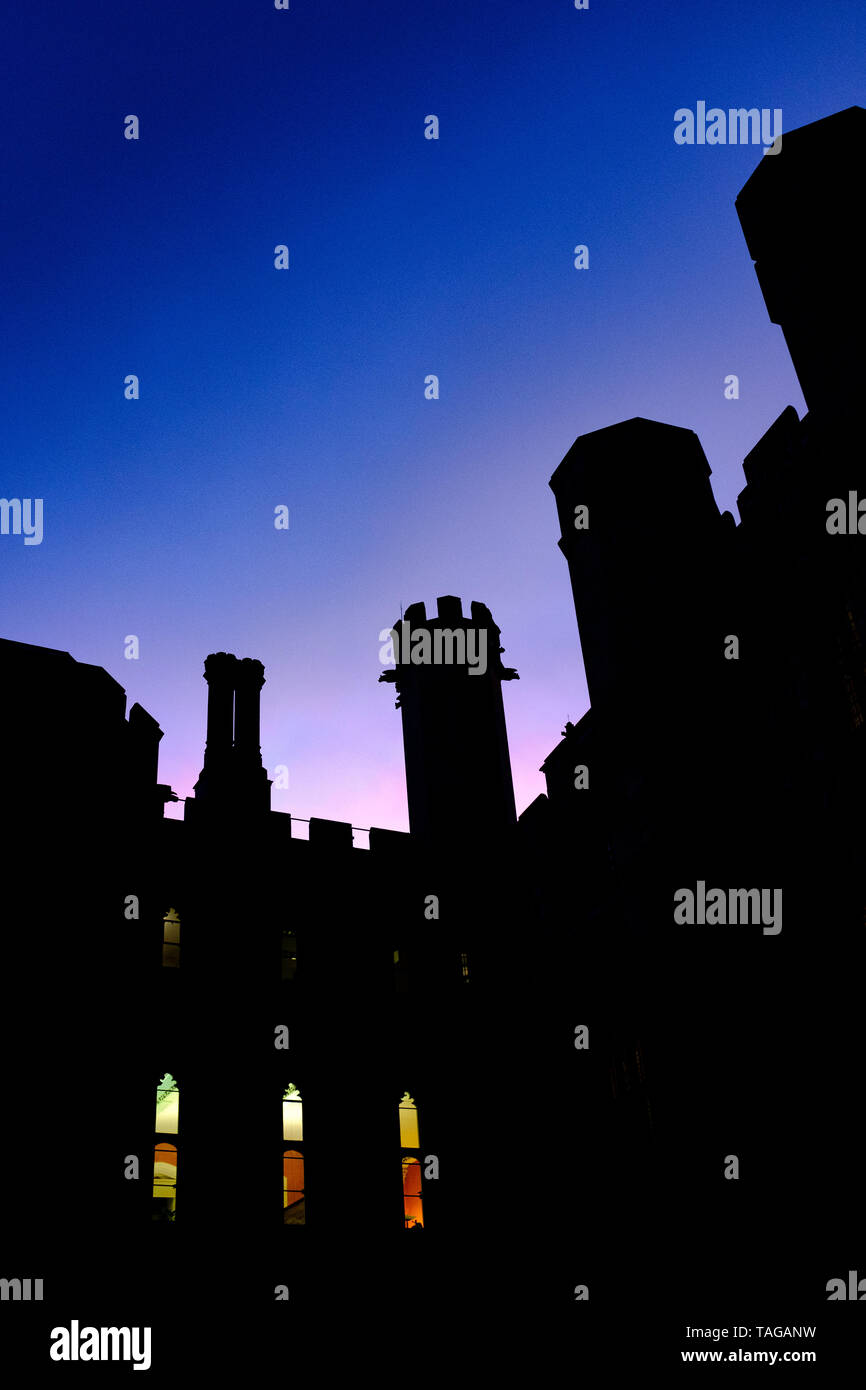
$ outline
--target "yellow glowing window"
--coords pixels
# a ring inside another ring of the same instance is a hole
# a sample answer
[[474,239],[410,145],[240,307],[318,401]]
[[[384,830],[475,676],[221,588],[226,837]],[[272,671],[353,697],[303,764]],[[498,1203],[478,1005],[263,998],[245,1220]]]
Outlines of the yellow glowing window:
[[419,1148],[418,1112],[414,1101],[406,1091],[400,1102],[399,1108],[401,1147],[406,1148]]
[[423,1227],[423,1211],[421,1191],[421,1168],[418,1159],[413,1157],[404,1157],[402,1161],[403,1177],[404,1209],[404,1224],[407,1230],[416,1226]]
[[304,1159],[301,1151],[290,1149],[283,1153],[284,1224],[305,1224],[304,1181]]
[[163,934],[162,963],[164,967],[179,967],[180,942],[180,919],[175,909],[171,908],[163,919]]
[[179,1091],[177,1083],[171,1074],[167,1073],[160,1081],[157,1090],[155,1129],[157,1133],[178,1134],[179,1107]]
[[283,1139],[287,1141],[303,1141],[303,1108],[301,1094],[295,1086],[290,1083],[283,1096]]
[[177,1177],[177,1148],[171,1144],[163,1143],[155,1146],[154,1155],[153,1192],[152,1215],[154,1220],[173,1221],[175,1217]]

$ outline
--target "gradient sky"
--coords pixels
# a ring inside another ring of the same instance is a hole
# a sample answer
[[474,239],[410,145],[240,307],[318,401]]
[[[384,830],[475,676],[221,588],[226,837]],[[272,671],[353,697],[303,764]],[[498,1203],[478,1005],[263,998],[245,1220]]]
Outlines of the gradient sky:
[[[694,106],[782,108],[785,131],[865,100],[866,9],[860,1],[697,4],[554,0],[294,0],[286,13],[267,0],[148,0],[148,4],[38,0],[6,9],[2,87],[2,496],[44,498],[44,543],[0,536],[1,636],[61,649],[105,668],[162,724],[160,778],[187,796],[202,764],[206,707],[203,657],[218,649],[264,661],[263,761],[289,766],[290,789],[272,793],[275,810],[408,829],[400,722],[392,687],[379,683],[378,635],[409,603],[451,593],[488,603],[520,680],[503,686],[519,812],[544,789],[539,763],[589,704],[549,476],[578,435],[639,414],[696,430],[710,462],[716,501],[736,514],[742,459],[787,403],[806,411],[779,329],[768,320],[733,202],[760,157],[760,146],[677,146],[674,110]],[[62,756],[47,731],[33,768],[50,767],[54,794],[63,797]],[[423,139],[425,115],[441,118],[439,142]],[[575,244],[589,245],[590,270],[573,269]],[[140,376],[141,400],[124,400],[126,374]],[[124,116],[140,116],[140,140],[124,140]],[[290,246],[290,270],[274,270],[274,246]],[[290,530],[273,529],[274,506],[290,507]],[[123,659],[125,635],[140,637],[140,660]],[[424,400],[426,374],[440,376],[440,400]],[[740,400],[724,400],[726,374],[740,376]]]

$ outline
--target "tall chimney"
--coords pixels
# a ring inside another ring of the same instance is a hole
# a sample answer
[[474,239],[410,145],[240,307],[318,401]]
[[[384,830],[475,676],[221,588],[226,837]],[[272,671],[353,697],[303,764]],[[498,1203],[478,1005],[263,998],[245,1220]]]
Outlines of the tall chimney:
[[204,779],[205,787],[216,778],[227,776],[231,761],[235,668],[238,660],[232,653],[220,652],[207,656],[204,665],[204,678],[208,684],[207,729],[203,771],[199,783]]
[[240,660],[233,654],[221,652],[206,657],[204,676],[208,684],[207,738],[203,768],[194,789],[194,804],[187,802],[185,814],[196,810],[195,802],[209,809],[246,815],[253,811],[267,811],[270,807],[270,782],[262,764],[260,744],[260,693],[264,680],[264,668],[261,662],[248,658]]
[[260,694],[265,680],[263,663],[251,658],[245,658],[237,662],[235,670],[234,771],[237,794],[243,805],[260,810],[267,810],[270,806],[269,782],[262,764],[260,741]]

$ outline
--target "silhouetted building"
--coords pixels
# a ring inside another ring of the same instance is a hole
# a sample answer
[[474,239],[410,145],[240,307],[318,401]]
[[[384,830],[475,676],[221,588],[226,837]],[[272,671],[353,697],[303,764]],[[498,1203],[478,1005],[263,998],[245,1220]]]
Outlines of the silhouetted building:
[[[511,1284],[523,1318],[551,1311],[585,1281],[612,1307],[637,1280],[647,1289],[662,1267],[723,1284],[731,1264],[711,1252],[765,1230],[776,1279],[803,1279],[804,1247],[823,1251],[818,1281],[848,1268],[859,1107],[855,1094],[862,970],[866,668],[866,527],[845,536],[827,530],[829,500],[865,491],[858,439],[864,272],[848,190],[866,113],[856,108],[785,135],[781,153],[763,160],[736,202],[770,314],[782,326],[811,411],[802,422],[789,406],[746,458],[739,526],[714,503],[704,451],[692,431],[637,418],[579,437],[551,477],[592,705],[545,758],[546,790],[516,819],[501,684],[517,675],[501,663],[500,631],[486,605],[440,596],[435,619],[417,602],[398,624],[393,683],[401,710],[411,833],[371,829],[369,852],[354,847],[351,824],[312,819],[307,841],[292,837],[292,817],[272,811],[259,734],[263,664],[227,653],[209,654],[205,760],[182,823],[161,818],[172,791],[157,782],[158,725],[103,671],[56,651],[1,642],[6,808],[11,828],[6,887],[9,976],[26,1001],[29,1032],[4,1037],[7,1058],[20,1058],[16,1096],[30,1155],[16,1167],[13,1240],[49,1255],[57,1216],[89,1238],[108,1232],[170,1269],[175,1294],[206,1265],[223,1284],[214,1315],[249,1315],[285,1283],[303,1311],[350,1299],[357,1319],[472,1315],[502,1317]],[[677,921],[678,892],[748,895],[780,892],[783,916],[734,925]],[[41,770],[33,760],[49,729],[56,756]],[[743,1270],[741,1292],[759,1291],[767,1270]],[[724,1179],[730,1155],[742,1163],[742,1182]]]

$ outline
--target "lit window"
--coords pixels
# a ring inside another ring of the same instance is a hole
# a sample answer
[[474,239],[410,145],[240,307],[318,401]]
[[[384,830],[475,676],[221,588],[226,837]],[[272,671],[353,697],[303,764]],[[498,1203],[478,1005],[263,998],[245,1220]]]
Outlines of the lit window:
[[163,920],[163,934],[162,963],[164,967],[179,967],[180,941],[180,920],[175,908],[170,908]]
[[400,1124],[401,1147],[417,1149],[419,1145],[418,1112],[414,1101],[406,1091],[400,1102],[399,1110]]
[[175,1221],[177,1175],[177,1150],[175,1146],[167,1143],[155,1145],[152,1202],[152,1219],[158,1221]]
[[177,1083],[171,1074],[167,1073],[158,1084],[157,1095],[155,1129],[157,1133],[172,1134],[178,1134],[179,1102],[179,1091]]
[[305,1224],[304,1179],[304,1156],[299,1150],[289,1149],[283,1154],[284,1224]]
[[404,1228],[424,1227],[421,1180],[419,1124],[417,1106],[407,1091],[399,1103],[400,1137],[402,1153],[402,1168],[404,1219]]
[[283,1139],[292,1143],[293,1147],[283,1152],[283,1203],[285,1224],[305,1224],[303,1129],[303,1106],[300,1092],[294,1084],[290,1082],[283,1095]]
[[[158,1221],[175,1221],[178,1155],[176,1146],[169,1142],[155,1143],[152,1200],[152,1219]],[[166,1073],[159,1082],[157,1088],[155,1120],[154,1128],[157,1134],[178,1134],[179,1090],[177,1082],[170,1073]]]
[[423,1227],[423,1218],[421,1188],[421,1168],[418,1158],[404,1156],[402,1161],[403,1173],[404,1213],[404,1224],[407,1229],[417,1226]]
[[464,952],[460,952],[461,972],[461,979],[468,982],[469,978],[468,953]]
[[303,1108],[301,1095],[296,1086],[290,1083],[283,1095],[283,1139],[287,1141],[303,1141]]

